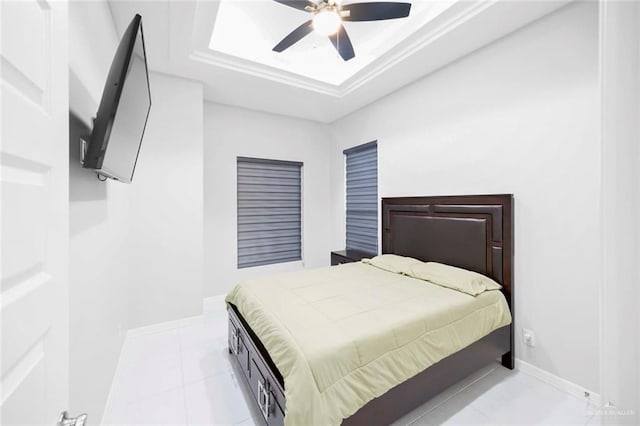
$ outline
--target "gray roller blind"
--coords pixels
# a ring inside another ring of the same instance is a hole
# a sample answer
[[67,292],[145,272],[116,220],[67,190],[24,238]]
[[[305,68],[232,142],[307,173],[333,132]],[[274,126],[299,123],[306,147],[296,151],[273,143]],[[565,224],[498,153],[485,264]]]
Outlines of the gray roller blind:
[[378,203],[377,160],[377,143],[375,141],[343,151],[346,157],[346,248],[362,250],[377,255],[378,227]]
[[302,163],[294,162],[237,157],[237,216],[238,238],[238,268],[242,268],[290,261],[301,260],[301,171]]

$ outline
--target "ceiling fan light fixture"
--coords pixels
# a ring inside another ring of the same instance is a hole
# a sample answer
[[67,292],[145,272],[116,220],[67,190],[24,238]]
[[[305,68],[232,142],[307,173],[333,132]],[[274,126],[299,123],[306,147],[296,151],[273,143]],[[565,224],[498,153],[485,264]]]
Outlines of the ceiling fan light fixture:
[[313,31],[323,36],[327,36],[343,60],[347,61],[355,57],[353,46],[346,30],[342,25],[342,21],[349,22],[377,21],[409,17],[411,7],[411,3],[387,1],[380,1],[342,4],[342,0],[274,0],[274,1],[302,11],[313,13],[313,17],[302,24],[291,32],[276,45],[272,50],[280,53],[299,41]]
[[340,27],[341,23],[341,18],[335,10],[320,10],[313,18],[313,27],[316,32],[320,34],[325,36],[329,36],[335,34]]

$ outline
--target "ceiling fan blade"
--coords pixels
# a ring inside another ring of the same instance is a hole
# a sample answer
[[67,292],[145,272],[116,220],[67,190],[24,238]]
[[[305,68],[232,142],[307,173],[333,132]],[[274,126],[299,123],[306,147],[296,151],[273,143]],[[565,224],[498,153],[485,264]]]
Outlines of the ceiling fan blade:
[[368,21],[383,20],[407,17],[410,14],[411,4],[409,3],[385,2],[367,2],[363,3],[356,3],[344,5],[341,8],[342,11],[349,11],[349,16],[342,17],[342,21]]
[[353,47],[351,42],[345,29],[341,24],[337,32],[329,37],[332,43],[342,58],[346,61],[352,59],[355,55]]
[[304,23],[298,27],[289,34],[275,46],[272,50],[280,53],[297,42],[313,31],[312,20],[309,20]]
[[289,6],[296,9],[306,11],[305,7],[310,6],[312,7],[316,5],[315,4],[310,2],[311,1],[303,0],[273,0],[275,1],[282,4]]

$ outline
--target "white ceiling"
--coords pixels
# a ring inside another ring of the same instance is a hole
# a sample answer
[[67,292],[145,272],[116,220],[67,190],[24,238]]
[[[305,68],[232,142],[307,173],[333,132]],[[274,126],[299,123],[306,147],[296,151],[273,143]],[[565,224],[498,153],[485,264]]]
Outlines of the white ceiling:
[[395,47],[412,34],[454,4],[457,0],[437,1],[418,1],[413,4],[409,17],[385,21],[363,22],[345,22],[344,26],[353,44],[356,56],[348,61],[343,61],[327,37],[313,32],[308,35],[282,53],[273,52],[272,48],[290,32],[313,17],[311,13],[294,9],[271,0],[251,1],[221,0],[213,29],[209,49],[302,76],[337,87]]
[[142,15],[148,61],[151,70],[197,80],[203,83],[205,99],[215,102],[324,122],[334,121],[463,56],[565,5],[571,0],[480,0],[414,1],[410,18],[373,22],[350,22],[345,24],[357,56],[349,62],[342,61],[328,40],[313,34],[281,53],[271,52],[272,47],[292,30],[309,18],[308,14],[269,0],[132,1],[110,0],[110,6],[117,30],[121,35],[136,12]]

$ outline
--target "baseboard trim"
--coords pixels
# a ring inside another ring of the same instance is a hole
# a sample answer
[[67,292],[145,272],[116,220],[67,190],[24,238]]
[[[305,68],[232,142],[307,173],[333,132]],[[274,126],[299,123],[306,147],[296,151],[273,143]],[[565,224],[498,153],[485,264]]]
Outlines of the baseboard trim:
[[139,327],[130,329],[127,332],[127,336],[136,336],[155,333],[159,332],[166,331],[188,325],[197,323],[202,321],[202,315],[198,315],[160,323],[153,324],[146,326]]
[[[201,315],[158,323],[130,329],[127,332],[128,335],[134,336],[159,332],[165,331],[191,324],[200,321],[203,315]],[[224,307],[225,294],[203,298],[203,314],[205,314],[213,310],[220,310],[223,305]]]
[[119,371],[121,367],[122,362],[123,350],[125,345],[126,339],[126,333],[121,345],[117,363],[113,376],[103,411],[101,421],[98,423],[101,425],[107,424],[111,424],[111,409],[114,387],[117,377],[119,377]]
[[219,310],[224,304],[225,299],[226,295],[222,294],[220,295],[212,296],[203,299],[203,312],[205,313],[209,312],[213,310]]
[[564,392],[581,399],[587,401],[591,404],[597,407],[602,407],[602,400],[601,395],[551,373],[524,361],[520,359],[516,358],[515,363],[516,369]]

